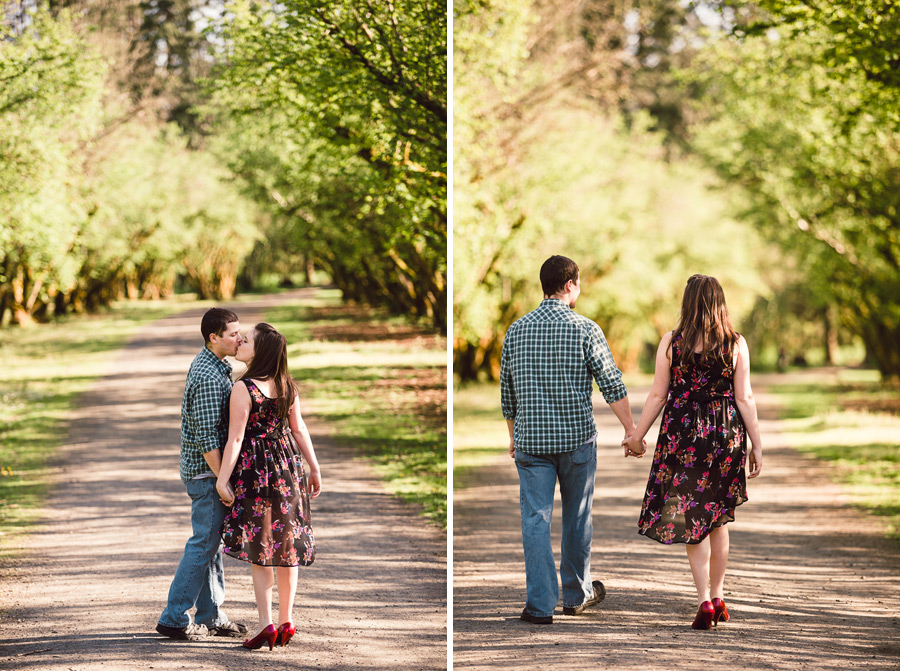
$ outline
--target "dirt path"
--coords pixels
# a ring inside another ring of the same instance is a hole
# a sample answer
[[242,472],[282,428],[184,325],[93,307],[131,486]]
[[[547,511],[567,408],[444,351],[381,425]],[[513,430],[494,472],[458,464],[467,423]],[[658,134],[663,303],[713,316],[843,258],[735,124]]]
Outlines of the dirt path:
[[[0,625],[0,669],[71,670],[190,669],[239,671],[245,669],[446,669],[446,535],[419,519],[414,512],[388,494],[366,463],[355,458],[351,448],[329,441],[326,428],[315,424],[315,407],[305,407],[323,473],[324,491],[313,503],[313,522],[320,554],[314,566],[302,569],[294,614],[297,636],[288,648],[248,652],[235,639],[213,638],[192,644],[161,638],[154,630],[190,529],[190,501],[178,476],[180,401],[187,368],[200,347],[199,322],[203,310],[193,310],[158,322],[133,340],[81,401],[61,455],[62,465],[47,509],[48,520],[29,541],[29,558],[0,589],[0,608],[6,612]],[[231,619],[256,628],[256,611],[248,564],[226,557],[226,611]],[[266,307],[290,297],[263,298],[237,308],[243,325],[256,323]]]
[[[453,562],[454,669],[638,669],[642,671],[685,669],[841,669],[900,669],[900,552],[880,537],[877,522],[849,508],[842,494],[815,463],[788,448],[779,439],[772,397],[758,393],[765,450],[763,476],[749,483],[749,501],[738,509],[731,531],[731,550],[725,594],[733,620],[710,632],[695,632],[689,627],[696,610],[696,597],[683,547],[665,547],[636,534],[636,522],[651,461],[621,458],[621,428],[601,400],[597,410],[600,444],[594,506],[593,577],[605,581],[609,594],[599,608],[577,617],[563,616],[559,608],[551,626],[531,625],[518,620],[525,598],[524,558],[522,553],[516,469],[500,445],[494,465],[477,471],[454,493]],[[648,389],[631,389],[636,418]],[[559,514],[553,523],[558,562]],[[647,441],[655,445],[655,432]]]

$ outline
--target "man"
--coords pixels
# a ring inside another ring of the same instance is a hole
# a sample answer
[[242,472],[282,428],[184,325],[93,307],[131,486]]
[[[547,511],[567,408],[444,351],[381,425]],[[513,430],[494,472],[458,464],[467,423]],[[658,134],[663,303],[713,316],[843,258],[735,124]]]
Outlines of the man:
[[[221,607],[224,601],[224,574],[220,532],[227,509],[220,500],[216,490],[216,480],[221,462],[221,447],[226,443],[228,428],[228,407],[232,385],[232,369],[224,356],[234,356],[243,340],[237,315],[229,310],[214,307],[205,313],[201,321],[201,332],[206,344],[190,365],[185,385],[182,407],[180,474],[192,502],[191,518],[193,533],[187,543],[169,590],[167,605],[161,615],[156,630],[165,636],[183,640],[197,640],[210,635],[239,637],[247,633],[246,625],[230,622]],[[192,622],[189,611],[195,607],[197,612]]]
[[560,596],[550,532],[556,480],[560,483],[563,523],[560,571],[564,615],[576,615],[605,598],[603,582],[589,578],[592,529],[591,509],[596,469],[596,430],[592,409],[592,377],[629,437],[635,430],[627,394],[603,333],[596,323],[572,311],[580,292],[579,269],[573,260],[555,255],[543,263],[540,273],[544,299],[538,308],[511,324],[504,341],[501,362],[502,410],[510,432],[509,455],[514,458],[519,475],[523,544],[525,557],[527,600],[520,619],[537,624],[550,624]]

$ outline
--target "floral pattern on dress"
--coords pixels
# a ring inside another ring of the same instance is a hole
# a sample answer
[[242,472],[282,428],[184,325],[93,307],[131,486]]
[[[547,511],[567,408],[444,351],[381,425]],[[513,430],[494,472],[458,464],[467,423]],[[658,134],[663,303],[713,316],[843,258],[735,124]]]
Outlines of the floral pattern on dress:
[[[734,520],[735,508],[747,500],[745,468],[746,456],[746,438],[744,424],[734,400],[734,365],[717,359],[703,363],[672,365],[669,392],[639,520],[639,533],[664,544],[683,543],[695,544],[704,540],[711,530]],[[672,361],[680,361],[680,335],[672,341]]]
[[274,401],[266,397],[251,380],[244,380],[251,397],[251,409],[235,470],[230,479],[235,495],[234,503],[226,516],[222,531],[224,552],[237,559],[264,566],[292,566],[312,564],[316,555],[315,542],[311,524],[307,479],[301,456],[297,453],[287,432],[286,423],[278,418]]

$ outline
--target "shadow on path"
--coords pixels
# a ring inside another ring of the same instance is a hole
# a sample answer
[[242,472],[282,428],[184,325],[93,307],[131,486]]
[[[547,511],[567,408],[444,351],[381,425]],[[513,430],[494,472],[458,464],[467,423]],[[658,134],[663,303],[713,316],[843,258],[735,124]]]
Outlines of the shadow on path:
[[[731,547],[725,594],[733,620],[707,633],[689,628],[696,611],[696,596],[683,546],[664,546],[637,535],[637,521],[656,435],[648,435],[648,456],[641,460],[621,457],[621,428],[601,400],[596,410],[599,433],[598,468],[594,505],[593,578],[603,580],[609,592],[598,608],[576,617],[563,616],[559,608],[551,626],[531,625],[518,620],[525,600],[524,560],[521,539],[516,468],[501,444],[494,464],[467,474],[462,487],[454,490],[454,669],[511,669],[570,668],[664,670],[710,668],[835,670],[900,668],[900,562],[895,545],[883,539],[876,522],[849,507],[841,493],[816,463],[779,443],[771,398],[759,393],[764,450],[763,475],[748,484],[750,500],[736,510],[736,522],[730,525]],[[635,418],[648,389],[631,389]],[[553,538],[558,557],[560,523],[553,519]]]

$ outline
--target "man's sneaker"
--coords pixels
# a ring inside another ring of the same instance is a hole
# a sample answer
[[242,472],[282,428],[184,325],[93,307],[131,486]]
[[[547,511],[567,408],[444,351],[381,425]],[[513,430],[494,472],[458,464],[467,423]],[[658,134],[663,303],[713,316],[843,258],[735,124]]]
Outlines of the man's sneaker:
[[209,635],[216,636],[239,638],[243,637],[247,634],[248,630],[246,625],[239,623],[234,623],[229,621],[219,626],[209,628]]
[[568,615],[577,615],[581,613],[586,609],[599,603],[605,598],[606,592],[605,588],[602,582],[598,580],[594,580],[592,583],[594,591],[593,592],[593,596],[585,601],[581,605],[572,607],[568,606],[564,606],[563,610],[563,614]]
[[553,616],[539,616],[533,615],[527,612],[524,608],[521,615],[521,620],[535,624],[552,624],[553,620]]
[[192,623],[182,628],[172,627],[160,624],[157,624],[156,629],[159,633],[167,637],[175,639],[192,641],[204,639],[208,636],[208,630],[206,626],[201,624]]

